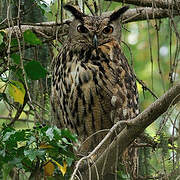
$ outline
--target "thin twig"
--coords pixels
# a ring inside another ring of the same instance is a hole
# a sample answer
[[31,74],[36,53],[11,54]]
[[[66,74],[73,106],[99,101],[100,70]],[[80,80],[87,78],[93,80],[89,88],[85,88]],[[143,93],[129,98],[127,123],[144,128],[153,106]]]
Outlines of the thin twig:
[[96,154],[101,147],[112,135],[112,134],[116,129],[118,127],[121,125],[127,125],[128,123],[128,121],[120,121],[114,125],[109,131],[108,133],[103,139],[94,149],[91,153],[87,156],[82,157],[78,162],[75,167],[75,171],[74,169],[73,173],[71,177],[71,180],[73,180],[73,179],[75,176],[81,164],[84,160],[93,159],[92,157]]
[[136,76],[136,80],[140,83],[143,89],[144,90],[148,90],[157,100],[158,98],[158,96],[149,88],[148,88],[146,84]]

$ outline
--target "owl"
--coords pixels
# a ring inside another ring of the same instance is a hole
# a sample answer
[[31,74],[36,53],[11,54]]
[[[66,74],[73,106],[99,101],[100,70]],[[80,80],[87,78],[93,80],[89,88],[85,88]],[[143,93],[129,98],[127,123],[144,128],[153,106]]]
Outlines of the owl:
[[138,104],[138,94],[136,84],[135,76],[132,69],[122,51],[119,42],[121,27],[120,19],[122,15],[128,9],[127,5],[117,10],[106,16],[90,16],[83,13],[75,7],[71,5],[65,5],[65,9],[70,12],[71,12],[74,17],[69,27],[69,32],[66,41],[55,59],[54,64],[52,84],[52,107],[56,122],[59,128],[67,128],[78,135],[80,143],[79,153],[85,155],[92,151],[103,138],[111,127],[118,121],[134,118],[139,113]]

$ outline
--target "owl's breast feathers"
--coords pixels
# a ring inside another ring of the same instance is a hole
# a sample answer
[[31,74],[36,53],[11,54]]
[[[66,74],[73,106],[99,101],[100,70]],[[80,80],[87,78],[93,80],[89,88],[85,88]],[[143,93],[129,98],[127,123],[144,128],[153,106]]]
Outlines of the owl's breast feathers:
[[103,129],[110,129],[116,120],[123,120],[131,118],[137,115],[138,111],[138,97],[135,78],[133,72],[128,64],[127,60],[121,51],[118,43],[114,41],[99,46],[97,50],[89,49],[87,50],[83,47],[78,49],[70,48],[65,46],[57,58],[53,75],[52,102],[56,117],[59,121],[59,127],[67,127],[71,129],[76,133],[81,136],[82,140],[96,132]]

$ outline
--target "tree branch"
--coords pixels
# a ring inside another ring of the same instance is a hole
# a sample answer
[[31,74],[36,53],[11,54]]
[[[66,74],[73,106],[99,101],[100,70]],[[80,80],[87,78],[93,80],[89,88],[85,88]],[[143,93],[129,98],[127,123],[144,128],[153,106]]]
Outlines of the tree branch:
[[[116,146],[119,145],[119,155],[121,156],[124,151],[146,128],[165,112],[166,112],[169,107],[179,102],[180,100],[180,84],[177,84],[177,85],[173,87],[169,90],[162,96],[152,104],[145,110],[135,118],[131,120],[127,121],[126,126],[118,135],[110,145],[101,155],[95,162],[91,167],[90,171],[92,179],[95,180],[97,179],[97,170],[99,175],[100,174],[101,174],[104,167],[105,169],[103,172],[107,173],[110,171],[108,171],[114,163],[116,158],[116,150],[117,152]],[[107,139],[106,137],[113,133],[122,123],[120,121],[111,128],[110,132],[106,135],[105,139]],[[87,156],[88,157],[83,157],[83,160],[91,159],[91,157]],[[105,160],[105,158],[108,163],[104,164]],[[84,168],[83,166],[83,170],[88,168],[89,167]],[[78,168],[76,165],[76,169]],[[86,176],[88,175],[83,175]]]
[[[36,23],[32,24],[32,23],[24,25],[21,25],[21,31],[20,31],[18,26],[14,26],[13,28],[6,28],[5,30],[7,34],[10,32],[12,32],[12,36],[15,35],[15,32],[19,34],[17,35],[20,35],[20,33],[30,29],[39,36],[48,39],[52,39],[53,36],[55,40],[55,26],[59,26],[59,37],[63,35],[67,34],[68,30],[68,26],[71,22],[71,19],[67,19],[65,20],[64,20],[63,24],[56,24],[56,22],[48,22]],[[148,19],[158,19],[170,17],[169,11],[168,10],[153,8],[138,8],[134,9],[130,9],[125,13],[124,14],[122,18],[123,18],[123,22],[124,24],[126,23],[144,20]],[[173,11],[171,16],[175,16],[179,15],[178,11]],[[112,12],[107,12],[103,14],[105,16],[111,13]],[[62,26],[63,25],[64,25],[66,26]]]
[[[166,9],[149,8],[137,8],[135,9],[129,9],[123,16],[123,23],[135,22],[138,21],[147,20],[147,16],[149,20],[154,19],[159,19],[166,18],[171,16],[168,10]],[[176,16],[180,14],[176,11],[173,11],[172,14],[172,16]]]
[[179,11],[180,9],[180,2],[175,0],[176,1],[172,0],[152,0],[154,1],[150,0],[104,0],[107,1],[121,2],[122,3],[134,5],[144,7],[152,7],[156,8],[169,9],[169,8],[175,10]]

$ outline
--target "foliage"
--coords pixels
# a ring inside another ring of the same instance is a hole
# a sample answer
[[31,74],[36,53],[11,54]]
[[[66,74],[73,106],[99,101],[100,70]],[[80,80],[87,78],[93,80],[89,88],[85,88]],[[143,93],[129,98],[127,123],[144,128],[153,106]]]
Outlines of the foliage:
[[31,30],[27,30],[23,33],[24,39],[25,42],[30,44],[33,45],[42,45],[42,41],[38,38],[37,37]]
[[[3,126],[1,131],[0,154],[0,166],[5,178],[14,167],[23,172],[32,172],[36,170],[36,165],[43,170],[45,175],[60,174],[64,173],[67,167],[66,178],[70,173],[70,167],[75,158],[73,154],[70,150],[73,146],[72,142],[76,142],[75,137],[65,130],[60,130],[52,126],[43,126],[37,125],[35,129],[22,129],[26,126],[32,126],[33,123],[40,122],[49,122],[51,117],[50,106],[50,81],[51,77],[50,72],[53,57],[49,55],[55,53],[66,38],[65,33],[59,32],[57,27],[55,34],[60,34],[60,37],[51,36],[40,33],[36,33],[32,30],[28,30],[20,35],[11,36],[12,31],[8,34],[6,28],[11,27],[19,23],[25,24],[32,23],[31,19],[35,18],[35,22],[41,22],[38,17],[52,21],[60,22],[64,19],[69,18],[68,13],[63,10],[61,1],[55,0],[49,5],[43,0],[31,0],[21,1],[20,19],[18,16],[18,1],[9,1],[9,7],[6,1],[2,0],[0,6],[0,46],[0,127],[3,122],[9,123],[9,119],[13,120],[16,116],[15,127]],[[129,23],[123,26],[122,40],[121,45],[123,50],[133,67],[138,78],[144,82],[149,89],[158,97],[162,95],[169,87],[180,80],[180,70],[178,63],[180,58],[179,35],[180,22],[179,17],[170,17],[166,19],[156,20],[158,19]],[[150,143],[146,143],[145,147],[140,148],[140,170],[142,176],[158,176],[164,173],[170,174],[179,168],[179,153],[178,149],[180,145],[179,136],[179,106],[171,109],[156,122],[147,128],[146,132],[150,137],[151,141],[157,145],[152,147]],[[94,2],[102,12],[111,11],[123,5],[113,1],[86,1],[80,0],[79,3],[84,12],[90,14],[94,7]],[[140,99],[140,109],[142,111],[156,99],[147,89],[138,83],[138,88]],[[126,179],[129,177],[123,172],[118,172],[119,177]],[[30,14],[36,10],[39,14]],[[47,42],[53,46],[47,48]],[[7,19],[7,8],[10,12]],[[129,6],[134,9],[134,4]],[[89,3],[89,7],[85,4]],[[70,2],[67,0],[64,3]],[[44,51],[42,49],[46,47]]]
[[[36,58],[36,60],[32,58],[25,61],[25,57],[22,57],[22,54],[16,50],[24,43],[17,38],[12,38],[11,43],[10,41],[11,52],[12,52],[9,57],[8,55],[9,60],[7,62],[7,57],[6,55],[2,55],[2,60],[0,57],[0,65],[1,63],[0,70],[0,102],[3,104],[7,104],[13,109],[11,110],[16,109],[18,112],[18,109],[22,107],[20,106],[25,106],[27,102],[27,100],[25,100],[28,86],[32,83],[32,80],[36,80],[45,79],[48,73],[48,72]],[[42,41],[30,30],[28,30],[23,33],[23,37],[25,45],[29,46],[42,45]],[[6,49],[8,45],[7,39],[7,35],[5,31],[0,31],[0,46],[3,48],[0,48],[0,52],[3,53],[4,49]],[[1,112],[1,107],[0,109],[0,114]]]
[[[70,172],[70,168],[75,159],[73,151],[73,143],[77,142],[77,137],[68,130],[66,129],[59,129],[55,126],[50,126],[37,124],[33,129],[25,129],[17,130],[11,127],[4,125],[0,133],[0,167],[1,171],[8,172],[15,168],[19,171],[24,172],[28,172],[32,173],[39,170],[43,170],[45,176],[52,176],[55,174],[61,174],[64,176],[68,177],[68,173]],[[7,178],[8,174],[4,173],[3,179]]]
[[41,65],[39,62],[32,60],[32,61],[27,63],[24,68],[26,72],[28,77],[33,80],[39,80],[37,79],[44,78],[46,76],[47,72]]

